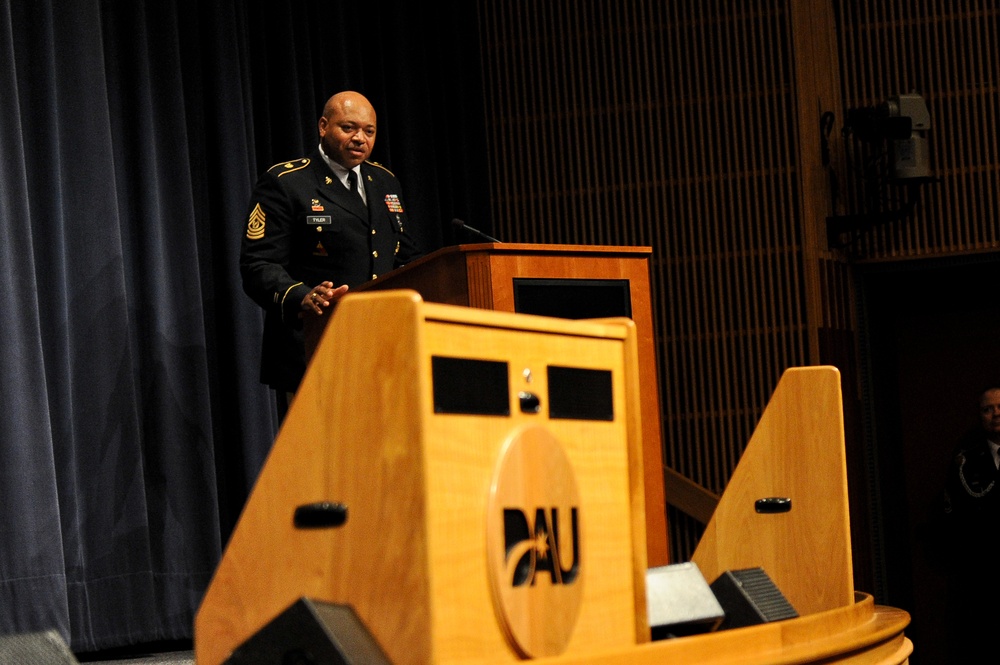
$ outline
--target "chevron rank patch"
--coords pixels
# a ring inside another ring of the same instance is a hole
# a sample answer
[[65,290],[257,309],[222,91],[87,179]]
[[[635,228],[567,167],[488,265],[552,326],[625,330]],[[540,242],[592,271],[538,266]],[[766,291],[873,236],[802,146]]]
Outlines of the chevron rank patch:
[[257,203],[251,212],[249,218],[246,235],[247,239],[252,240],[258,240],[263,238],[265,234],[265,222],[266,216],[259,203]]
[[390,213],[403,213],[404,210],[397,194],[387,194],[385,197],[385,203]]

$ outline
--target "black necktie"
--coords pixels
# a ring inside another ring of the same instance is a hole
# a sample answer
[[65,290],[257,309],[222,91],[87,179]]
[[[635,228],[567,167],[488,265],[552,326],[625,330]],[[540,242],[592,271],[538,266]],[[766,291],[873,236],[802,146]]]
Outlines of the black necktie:
[[350,191],[362,201],[362,203],[365,203],[363,197],[361,197],[358,187],[357,178],[357,174],[353,171],[348,171],[347,175]]

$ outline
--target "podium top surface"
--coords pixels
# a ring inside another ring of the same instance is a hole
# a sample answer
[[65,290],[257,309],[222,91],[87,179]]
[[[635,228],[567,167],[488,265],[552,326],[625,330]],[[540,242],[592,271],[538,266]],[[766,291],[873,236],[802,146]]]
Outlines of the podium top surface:
[[626,256],[638,257],[649,256],[653,253],[651,247],[645,246],[576,245],[559,244],[501,243],[480,243],[444,246],[406,265],[410,266],[436,260],[441,257],[453,254],[470,254],[474,253],[536,255],[585,255],[590,257],[607,256]]
[[576,253],[599,254],[644,254],[648,255],[652,253],[651,247],[645,246],[582,245],[560,244],[510,243],[481,243],[477,244],[463,244],[444,247],[431,254],[454,252],[486,251],[497,253]]
[[391,272],[358,286],[355,290],[380,289],[387,283],[397,283],[415,273],[423,273],[428,267],[457,261],[464,262],[475,256],[518,257],[527,258],[532,257],[608,259],[642,260],[651,257],[652,247],[644,246],[577,245],[557,244],[503,243],[478,243],[446,246],[436,250]]

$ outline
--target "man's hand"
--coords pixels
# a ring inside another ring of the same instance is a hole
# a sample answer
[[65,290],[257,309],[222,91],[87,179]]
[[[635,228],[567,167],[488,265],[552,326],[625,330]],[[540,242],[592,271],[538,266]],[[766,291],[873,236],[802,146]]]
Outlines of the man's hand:
[[325,281],[314,287],[303,299],[301,305],[303,311],[312,313],[320,316],[324,314],[324,308],[328,308],[343,296],[348,290],[348,285],[342,285],[334,288],[333,283],[329,281]]

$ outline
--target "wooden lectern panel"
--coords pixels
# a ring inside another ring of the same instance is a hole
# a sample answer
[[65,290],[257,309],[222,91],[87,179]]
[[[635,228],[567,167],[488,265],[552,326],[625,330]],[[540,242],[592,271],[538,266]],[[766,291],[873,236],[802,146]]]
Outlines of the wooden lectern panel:
[[[195,646],[198,665],[215,665],[300,597],[350,604],[394,663],[513,662],[525,655],[572,655],[633,646],[649,639],[645,611],[645,522],[642,493],[642,455],[634,324],[627,320],[578,322],[424,303],[413,291],[349,295],[342,300],[326,330],[196,617]],[[291,518],[297,507],[318,502],[344,502],[349,513],[345,525],[326,529],[296,529]],[[568,502],[551,498],[571,485]],[[544,462],[535,454],[547,445]]]
[[[710,582],[727,570],[762,567],[801,616],[850,605],[854,595],[840,375],[835,367],[802,367],[785,371],[752,437],[692,558]],[[758,499],[777,498],[791,499],[791,511],[783,513],[759,513],[755,507]]]

